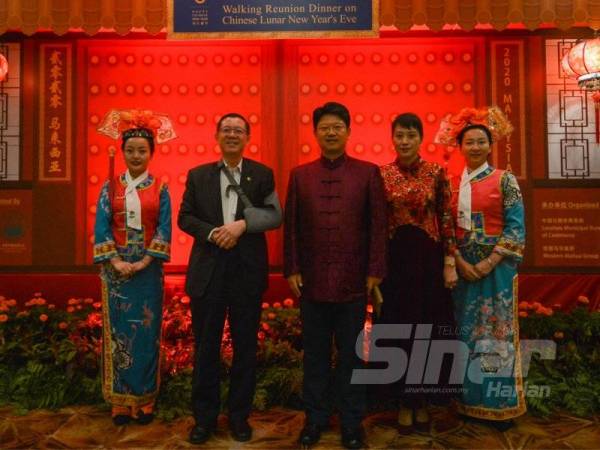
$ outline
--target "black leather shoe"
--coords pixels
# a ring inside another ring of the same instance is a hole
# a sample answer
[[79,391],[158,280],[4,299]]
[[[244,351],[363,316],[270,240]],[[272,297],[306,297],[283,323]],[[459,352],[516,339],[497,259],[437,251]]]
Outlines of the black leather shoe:
[[503,420],[499,421],[491,421],[490,425],[494,428],[500,432],[505,432],[512,428],[514,425],[514,421],[512,420]]
[[141,412],[135,420],[140,425],[147,425],[151,423],[154,419],[154,414],[152,413],[147,413]]
[[252,429],[246,420],[239,420],[230,422],[230,427],[231,435],[233,439],[240,442],[244,442],[249,441],[252,437]]
[[500,432],[505,432],[512,428],[516,424],[512,419],[496,421],[477,418],[472,417],[460,414],[460,418],[465,422],[475,424],[482,425],[493,428]]
[[130,423],[131,419],[132,419],[131,416],[127,415],[120,414],[112,417],[113,424],[117,426],[122,426],[127,424]]
[[202,444],[209,440],[214,430],[214,427],[204,426],[206,425],[200,425],[196,424],[192,429],[189,436],[189,442],[197,445]]
[[318,424],[312,423],[306,423],[301,432],[298,440],[301,445],[306,447],[314,445],[320,440],[322,428]]
[[359,449],[363,447],[364,443],[363,432],[362,427],[358,426],[359,427],[342,427],[341,433],[342,439],[342,444],[345,448],[350,449]]

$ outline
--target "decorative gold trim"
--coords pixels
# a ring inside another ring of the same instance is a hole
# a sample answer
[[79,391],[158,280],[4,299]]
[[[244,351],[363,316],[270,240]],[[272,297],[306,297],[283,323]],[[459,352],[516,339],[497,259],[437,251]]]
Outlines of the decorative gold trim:
[[[148,178],[150,181],[146,186],[142,186],[138,185],[135,190],[141,191],[145,190],[151,187],[155,184],[157,178],[152,175],[153,174],[148,174]],[[126,188],[127,184],[124,173],[118,176],[119,181],[122,187]],[[119,195],[118,199],[125,199],[126,197],[124,196],[120,197]]]
[[102,390],[104,398],[108,401],[110,401],[113,383],[113,379],[111,342],[109,305],[109,295],[107,282],[101,276],[102,294],[102,313],[103,321],[102,332],[103,336],[102,347],[102,352],[103,358],[101,359],[102,379]]
[[[44,28],[49,28],[59,35],[67,32],[69,28],[82,28],[88,36],[97,34],[101,27],[113,27],[119,34],[125,34],[133,28],[144,27],[151,34],[158,34],[168,23],[168,6],[172,0],[136,0],[128,2],[119,2],[119,8],[114,7],[115,0],[87,0],[84,12],[81,0],[66,0],[59,2],[45,2],[43,8],[32,9],[31,4],[38,3],[24,0],[1,0],[9,6],[0,8],[6,14],[0,14],[0,34],[9,30],[19,29],[26,35],[31,35],[38,31],[42,22]],[[491,0],[477,0],[469,2],[461,2],[456,0],[373,0],[374,5],[381,5],[380,9],[374,6],[373,15],[378,30],[380,24],[396,26],[400,31],[406,31],[413,25],[426,25],[432,30],[437,30],[447,22],[456,22],[468,31],[479,22],[489,23],[497,30],[503,30],[509,23],[505,8],[494,9],[490,7]],[[519,19],[529,29],[533,30],[542,23],[549,22],[561,30],[569,29],[575,21],[594,29],[600,28],[600,16],[598,9],[588,5],[589,0],[567,0],[555,1],[545,0],[543,7],[540,6],[541,0],[505,0],[503,4],[510,3],[510,16]],[[206,0],[195,0],[198,4]]]
[[380,34],[376,31],[356,31],[352,32],[346,31],[332,31],[326,32],[316,31],[312,32],[302,31],[291,31],[287,32],[215,32],[193,33],[187,32],[183,33],[169,32],[167,34],[168,39],[178,39],[185,40],[204,39],[208,40],[213,39],[238,39],[242,40],[263,39],[299,39],[322,38],[369,38],[376,37]]
[[115,242],[111,240],[100,243],[93,245],[93,256],[94,260],[101,260],[105,259],[109,254],[111,257],[117,255],[117,251]]
[[152,239],[148,248],[145,252],[152,254],[161,255],[166,257],[170,257],[170,245],[168,242],[160,241],[156,239]]

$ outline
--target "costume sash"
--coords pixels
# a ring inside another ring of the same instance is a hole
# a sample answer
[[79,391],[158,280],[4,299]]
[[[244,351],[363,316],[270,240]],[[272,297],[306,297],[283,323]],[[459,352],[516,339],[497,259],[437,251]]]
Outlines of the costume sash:
[[142,230],[141,215],[141,203],[136,187],[148,178],[148,171],[144,172],[136,178],[133,179],[128,169],[125,176],[127,184],[125,191],[126,221],[127,226],[138,230]]
[[485,163],[475,170],[469,173],[467,167],[464,168],[460,183],[458,202],[457,225],[466,230],[471,230],[471,207],[472,203],[471,188],[471,181],[480,174],[490,167],[486,161]]

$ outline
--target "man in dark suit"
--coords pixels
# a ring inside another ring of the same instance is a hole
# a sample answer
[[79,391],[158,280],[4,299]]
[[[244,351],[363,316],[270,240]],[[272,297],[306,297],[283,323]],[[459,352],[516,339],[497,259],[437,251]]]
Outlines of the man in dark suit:
[[[195,238],[189,261],[185,290],[191,298],[192,322],[195,339],[195,351],[192,393],[192,402],[195,424],[190,434],[190,441],[195,444],[206,442],[215,429],[220,408],[220,350],[225,317],[228,316],[234,352],[228,401],[229,424],[232,435],[238,442],[251,439],[252,430],[247,421],[253,401],[255,386],[257,335],[261,311],[261,298],[268,285],[268,257],[264,226],[251,223],[244,218],[244,210],[248,201],[255,207],[265,206],[265,199],[274,197],[278,208],[272,170],[262,164],[242,157],[243,151],[249,140],[250,125],[244,117],[236,113],[223,115],[217,125],[216,139],[221,149],[222,161],[201,165],[189,171],[178,219],[179,228]],[[265,228],[278,228],[281,218],[279,214],[279,220]]]
[[338,351],[336,386],[339,396],[337,404],[342,428],[342,444],[348,448],[360,448],[364,445],[361,424],[366,404],[365,386],[351,384],[351,376],[354,369],[362,366],[363,362],[356,353],[357,338],[365,323],[367,295],[384,277],[387,218],[383,183],[377,165],[348,156],[345,151],[350,132],[350,115],[346,106],[331,101],[313,111],[314,134],[321,149],[321,158],[295,168],[291,171],[285,211],[284,273],[293,292],[299,297],[303,329],[304,365],[303,397],[306,414],[306,424],[300,435],[300,443],[307,446],[318,443],[321,431],[328,425],[330,412],[327,402],[327,387],[330,376],[331,347],[334,341]]

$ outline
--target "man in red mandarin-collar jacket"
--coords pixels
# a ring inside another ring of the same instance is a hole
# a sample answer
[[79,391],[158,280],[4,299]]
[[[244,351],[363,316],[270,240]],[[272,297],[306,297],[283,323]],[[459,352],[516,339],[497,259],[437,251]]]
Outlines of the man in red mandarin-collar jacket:
[[304,362],[304,378],[303,395],[306,413],[306,424],[300,435],[301,445],[315,445],[329,420],[330,408],[326,401],[333,338],[338,349],[337,378],[339,397],[337,405],[342,425],[342,443],[348,448],[358,448],[364,444],[361,424],[365,407],[365,386],[350,384],[353,369],[361,367],[363,362],[355,350],[357,337],[364,327],[367,296],[385,275],[386,205],[382,181],[377,165],[350,157],[344,152],[350,133],[350,116],[346,106],[331,101],[313,112],[314,133],[323,154],[318,160],[296,167],[290,174],[285,214],[284,273],[292,290],[300,299],[303,328]]

